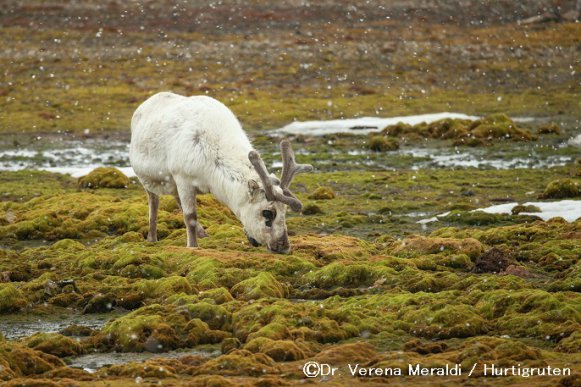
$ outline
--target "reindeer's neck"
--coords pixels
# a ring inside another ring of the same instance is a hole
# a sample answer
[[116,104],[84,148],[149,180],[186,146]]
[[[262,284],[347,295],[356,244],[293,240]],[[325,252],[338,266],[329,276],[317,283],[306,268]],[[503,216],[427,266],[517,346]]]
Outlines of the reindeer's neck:
[[232,166],[226,166],[216,167],[212,175],[212,182],[210,191],[219,201],[225,205],[239,218],[241,209],[248,201],[248,182],[252,179],[257,180],[258,176],[249,163],[241,163],[240,165]]

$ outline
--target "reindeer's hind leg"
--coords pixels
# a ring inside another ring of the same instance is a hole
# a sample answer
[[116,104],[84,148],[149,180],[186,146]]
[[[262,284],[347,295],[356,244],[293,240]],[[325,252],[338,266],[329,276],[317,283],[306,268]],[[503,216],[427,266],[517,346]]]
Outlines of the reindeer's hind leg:
[[[206,231],[204,229],[199,222],[196,225],[196,233],[197,237],[201,239],[202,238],[208,237],[208,235]],[[178,205],[179,209],[183,211],[181,203],[181,201],[178,194],[175,194],[174,197]]]
[[147,241],[152,242],[157,242],[157,223],[159,204],[159,196],[147,190],[148,197],[149,213],[149,228],[147,237]]

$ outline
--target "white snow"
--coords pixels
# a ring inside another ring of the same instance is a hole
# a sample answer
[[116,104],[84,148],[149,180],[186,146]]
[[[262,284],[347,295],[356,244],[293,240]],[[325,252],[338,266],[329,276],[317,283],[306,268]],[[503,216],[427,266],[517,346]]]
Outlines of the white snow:
[[285,134],[319,136],[338,133],[348,133],[365,135],[372,132],[379,132],[387,126],[402,123],[412,125],[416,125],[424,122],[428,123],[447,118],[477,120],[478,116],[471,116],[459,113],[442,112],[442,113],[404,116],[387,118],[375,117],[367,117],[320,121],[296,121],[274,131],[274,133],[281,134]]
[[[519,214],[524,215],[531,215],[536,216],[546,221],[553,218],[560,217],[569,222],[573,222],[581,217],[581,200],[560,200],[562,201],[550,202],[527,202],[523,204],[526,206],[533,205],[539,208],[541,212],[530,213],[522,212]],[[511,214],[512,209],[520,203],[512,202],[488,207],[471,211],[471,212],[480,211],[493,214]],[[443,217],[449,214],[449,212],[431,218],[418,221],[417,223],[422,224],[438,221],[438,217]]]
[[433,222],[439,221],[438,217],[443,217],[447,216],[450,212],[447,212],[442,214],[432,217],[433,218],[423,219],[416,222],[416,223],[425,225],[425,224]]
[[574,146],[576,146],[581,147],[581,134],[580,134],[575,137],[572,138],[568,141],[569,145]]
[[[581,200],[562,200],[555,202],[528,202],[524,203],[525,206],[532,205],[537,207],[542,211],[539,213],[529,213],[521,212],[520,215],[532,215],[537,216],[543,220],[547,220],[558,217],[561,217],[570,223],[581,217]],[[519,203],[508,203],[489,207],[479,210],[489,213],[511,213],[512,208]]]

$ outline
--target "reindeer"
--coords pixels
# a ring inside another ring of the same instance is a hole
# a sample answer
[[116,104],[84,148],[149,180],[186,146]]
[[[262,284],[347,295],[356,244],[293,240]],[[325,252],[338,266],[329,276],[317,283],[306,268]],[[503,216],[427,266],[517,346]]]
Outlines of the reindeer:
[[254,149],[236,117],[223,103],[206,96],[187,97],[163,91],[151,97],[139,106],[132,117],[131,128],[130,163],[148,195],[149,213],[149,227],[147,238],[149,242],[157,242],[157,220],[160,195],[173,195],[182,210],[187,231],[187,247],[198,247],[198,239],[208,235],[199,223],[196,208],[196,193],[211,193],[240,219],[249,242],[254,246],[266,245],[269,251],[280,253],[290,253],[290,247],[285,218],[287,206],[298,213],[303,205],[289,189],[293,177],[298,173],[312,171],[312,165],[297,164],[290,143],[286,140],[281,141],[280,146],[283,162],[281,180],[269,174],[265,165],[258,152]]

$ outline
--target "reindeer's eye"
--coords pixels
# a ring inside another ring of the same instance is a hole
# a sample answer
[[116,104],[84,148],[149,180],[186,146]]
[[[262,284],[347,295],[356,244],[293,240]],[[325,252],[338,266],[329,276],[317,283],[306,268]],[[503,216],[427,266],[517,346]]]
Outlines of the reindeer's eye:
[[265,225],[271,228],[273,219],[276,217],[276,212],[275,212],[271,210],[264,210],[263,209],[262,214],[266,220]]

